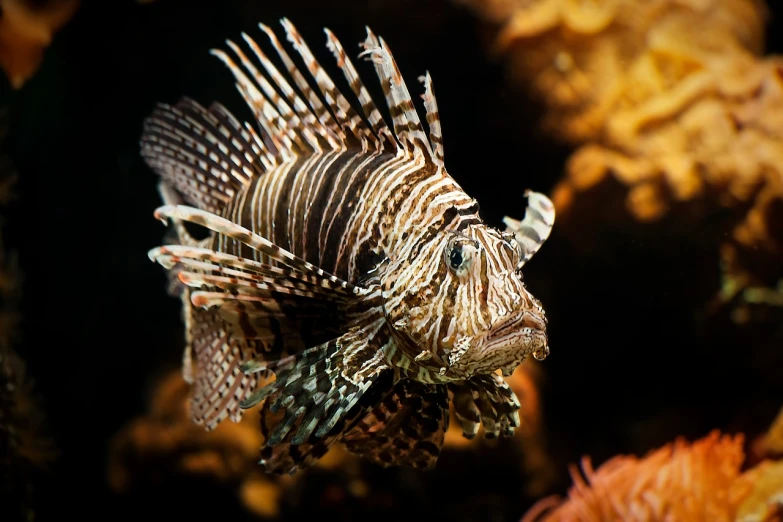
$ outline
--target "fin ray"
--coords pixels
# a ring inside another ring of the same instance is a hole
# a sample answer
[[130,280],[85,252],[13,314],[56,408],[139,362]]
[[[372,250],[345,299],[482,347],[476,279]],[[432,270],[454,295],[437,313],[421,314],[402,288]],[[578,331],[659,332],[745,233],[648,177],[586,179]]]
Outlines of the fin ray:
[[274,260],[296,270],[325,278],[358,296],[366,294],[366,289],[361,288],[328,273],[312,264],[243,227],[229,220],[209,212],[183,205],[169,206],[164,205],[155,210],[155,217],[163,221],[167,218],[179,219],[203,226],[217,233],[238,241],[268,256]]
[[442,133],[439,114],[430,74],[427,71],[424,76],[418,78],[425,85],[425,91],[422,96],[426,112],[426,118],[429,129],[429,139],[433,149],[433,162],[441,168],[444,168],[444,158]]
[[301,36],[291,22],[284,17],[281,22],[286,32],[288,39],[304,61],[306,67],[315,81],[330,110],[346,136],[350,135],[360,142],[370,139],[371,135],[363,120],[354,110],[350,104],[336,86],[328,74],[320,65]]
[[214,49],[210,52],[222,61],[234,76],[236,81],[236,86],[248,106],[253,112],[258,123],[264,131],[262,138],[268,138],[272,145],[271,150],[272,156],[277,160],[287,160],[293,157],[293,143],[292,134],[289,128],[289,123],[283,119],[277,109],[229,56],[224,50]]
[[336,58],[338,67],[341,69],[350,87],[361,104],[362,110],[369,125],[377,138],[382,140],[396,149],[399,145],[388,127],[376,105],[359,76],[351,60],[347,55],[338,39],[329,29],[324,29],[327,36],[327,46],[332,52]]
[[367,37],[364,43],[365,50],[359,56],[367,56],[373,63],[382,86],[392,118],[394,131],[407,152],[423,154],[430,158],[434,157],[418,115],[404,80],[390,51],[384,40],[375,36],[375,34],[367,27]]
[[[368,350],[365,345],[379,338],[366,328],[352,328],[348,333],[315,347],[294,355],[271,362],[259,362],[245,371],[274,371],[275,379],[249,396],[241,406],[247,408],[265,400],[264,409],[265,415],[280,414],[276,422],[267,428],[264,452],[274,454],[273,447],[282,444],[287,448],[303,445],[310,447],[318,443],[330,444],[344,432],[345,422],[350,423],[356,408],[368,410],[376,404],[361,406],[364,395],[384,372],[389,373],[384,359],[377,356],[379,352],[375,347]],[[356,356],[364,352],[366,358],[359,365]]]
[[298,89],[299,89],[309,102],[310,107],[317,119],[329,132],[336,140],[340,147],[346,147],[346,137],[342,129],[308,83],[281,44],[274,32],[267,26],[263,24],[258,25],[267,35],[272,45],[284,64]]
[[306,138],[317,151],[321,149],[320,140],[325,141],[328,148],[339,149],[340,143],[334,134],[317,119],[314,113],[305,103],[254,40],[248,35],[243,33],[243,38],[274,83],[282,93],[299,119],[299,124]]

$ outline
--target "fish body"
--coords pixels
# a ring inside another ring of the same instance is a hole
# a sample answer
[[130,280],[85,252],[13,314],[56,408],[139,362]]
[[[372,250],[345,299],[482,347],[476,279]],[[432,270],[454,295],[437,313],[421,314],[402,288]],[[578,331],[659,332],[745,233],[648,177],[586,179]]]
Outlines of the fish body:
[[[156,217],[173,225],[170,243],[150,251],[150,257],[170,270],[183,301],[187,343],[183,361],[184,376],[192,385],[191,415],[209,430],[226,418],[238,421],[243,410],[260,403],[264,436],[261,464],[270,472],[296,472],[317,460],[335,442],[380,464],[429,468],[435,464],[449,423],[449,399],[465,436],[474,437],[482,423],[487,436],[510,435],[518,424],[518,400],[497,372],[509,375],[529,354],[543,360],[548,353],[545,315],[540,303],[525,289],[520,270],[547,239],[555,219],[552,204],[544,195],[527,191],[528,207],[522,222],[507,218],[504,232],[484,224],[477,205],[445,170],[438,110],[429,73],[423,77],[427,134],[386,42],[369,31],[361,55],[373,63],[393,124],[388,126],[339,41],[326,29],[327,42],[356,99],[353,104],[340,92],[291,23],[283,19],[286,36],[305,66],[299,68],[270,28],[260,25],[279,59],[278,65],[246,34],[243,47],[229,41],[230,52],[212,51],[232,72],[238,89],[255,116],[255,125],[240,121],[217,102],[206,108],[187,98],[172,106],[161,103],[146,121],[140,145],[143,158],[161,177],[160,189],[165,205],[156,210]],[[184,223],[200,225],[210,230],[208,239],[195,240]]]

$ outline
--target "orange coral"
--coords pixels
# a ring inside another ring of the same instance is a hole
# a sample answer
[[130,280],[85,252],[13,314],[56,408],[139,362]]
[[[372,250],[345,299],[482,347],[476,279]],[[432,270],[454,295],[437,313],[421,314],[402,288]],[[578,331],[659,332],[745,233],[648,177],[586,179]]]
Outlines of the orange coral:
[[79,0],[54,0],[47,2],[42,6],[32,5],[32,2],[23,0],[0,0],[0,66],[5,72],[13,88],[18,89],[33,75],[40,65],[45,50],[50,44],[55,33],[71,19],[79,4]]
[[783,468],[780,463],[766,462],[741,475],[740,469],[744,459],[742,435],[728,436],[716,431],[690,445],[682,439],[652,452],[642,459],[630,456],[616,456],[594,470],[588,458],[582,460],[583,478],[574,466],[571,470],[574,485],[570,488],[567,500],[547,513],[543,513],[555,504],[554,499],[545,499],[531,509],[522,522],[589,521],[605,521],[616,520],[645,522],[670,520],[719,522],[723,521],[750,520],[753,514],[772,513],[776,503],[783,502]]
[[566,176],[553,192],[561,222],[577,224],[594,219],[603,203],[574,205],[589,189],[617,182],[624,189],[625,208],[612,207],[610,219],[617,221],[627,212],[639,223],[653,223],[677,208],[682,210],[672,224],[687,218],[704,221],[724,209],[731,209],[738,224],[724,249],[723,260],[728,276],[737,281],[739,289],[750,284],[770,285],[783,276],[783,233],[780,224],[783,212],[783,57],[760,57],[764,39],[765,6],[758,0],[591,0],[460,0],[499,26],[494,51],[506,54],[518,81],[528,86],[547,108],[543,124],[554,134],[580,147],[568,162]]

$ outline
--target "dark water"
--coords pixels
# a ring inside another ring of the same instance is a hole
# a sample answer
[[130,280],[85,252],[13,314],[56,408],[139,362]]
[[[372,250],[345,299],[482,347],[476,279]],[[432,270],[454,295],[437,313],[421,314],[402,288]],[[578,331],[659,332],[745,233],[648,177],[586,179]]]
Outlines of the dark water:
[[[281,15],[291,18],[323,63],[332,65],[320,27],[330,27],[350,52],[357,52],[366,23],[387,40],[412,91],[416,77],[429,69],[434,79],[444,132],[446,161],[452,176],[481,203],[486,220],[499,225],[503,214],[523,216],[525,187],[548,193],[560,177],[569,148],[555,144],[536,129],[537,108],[511,87],[503,67],[485,56],[481,29],[472,15],[443,0],[339,2],[195,2],[160,0],[148,5],[120,2],[87,3],[55,40],[38,74],[20,92],[3,91],[2,103],[10,105],[12,156],[21,175],[18,200],[7,215],[6,241],[18,251],[25,276],[21,352],[40,391],[62,456],[37,491],[39,520],[59,520],[64,515],[107,520],[131,520],[142,516],[221,517],[239,520],[246,516],[229,492],[168,485],[127,498],[111,494],[106,483],[107,442],[130,418],[142,414],[151,384],[179,363],[182,338],[178,301],[164,295],[164,270],[148,261],[146,250],[159,244],[165,229],[151,214],[159,202],[155,179],[137,155],[141,123],[156,101],[173,102],[185,94],[205,104],[216,99],[249,120],[227,72],[207,51],[243,31],[260,38],[257,21],[273,24]],[[633,239],[608,233],[599,255],[580,255],[557,229],[526,271],[529,289],[542,300],[549,314],[552,354],[545,364],[546,378],[541,390],[549,447],[560,469],[587,453],[598,463],[617,453],[642,453],[682,435],[696,439],[714,428],[759,433],[780,407],[783,390],[776,379],[761,375],[747,335],[718,328],[701,307],[719,288],[717,243],[643,237]],[[505,476],[502,458],[494,462],[449,458],[439,481],[399,484],[411,476],[378,472],[402,502],[382,510],[365,505],[333,514],[348,518],[421,519],[439,515],[464,520],[516,520],[530,504],[514,476]],[[783,51],[779,22],[772,20],[768,52]],[[313,505],[301,504],[289,508],[300,516],[313,516]],[[564,474],[552,488],[561,492],[569,483]],[[300,498],[317,498],[319,491],[303,491]]]

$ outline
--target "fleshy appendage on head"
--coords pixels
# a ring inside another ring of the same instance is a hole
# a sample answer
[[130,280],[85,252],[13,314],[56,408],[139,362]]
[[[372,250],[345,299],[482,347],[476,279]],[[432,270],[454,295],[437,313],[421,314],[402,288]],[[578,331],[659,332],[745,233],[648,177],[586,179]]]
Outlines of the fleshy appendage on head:
[[527,290],[522,279],[521,269],[548,237],[554,218],[554,210],[546,196],[529,192],[530,205],[522,222],[506,219],[507,231],[501,232],[480,222],[438,232],[417,251],[404,258],[392,262],[386,270],[393,275],[384,282],[385,311],[403,350],[421,366],[435,373],[444,381],[467,379],[475,375],[491,373],[499,369],[508,376],[529,354],[542,361],[549,353],[546,329],[547,320],[541,303]]

